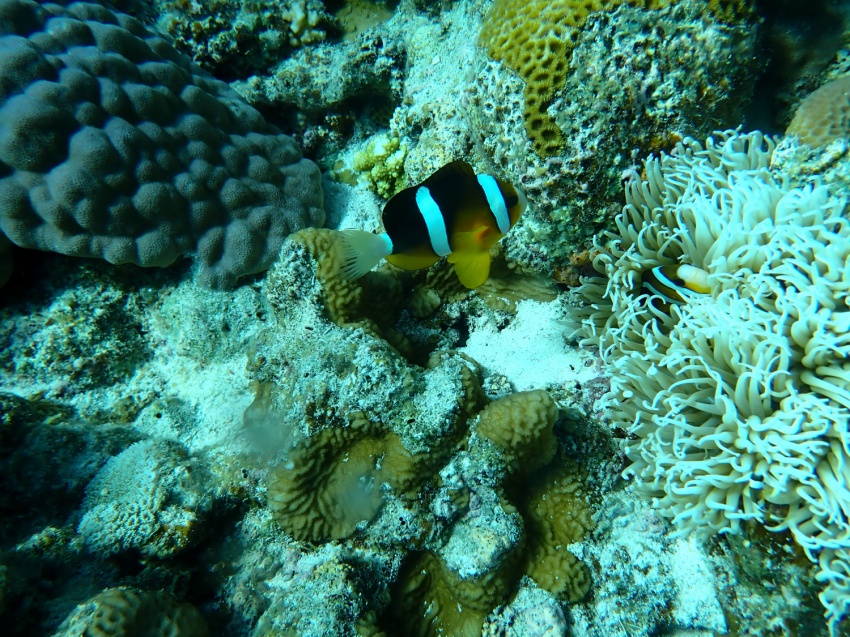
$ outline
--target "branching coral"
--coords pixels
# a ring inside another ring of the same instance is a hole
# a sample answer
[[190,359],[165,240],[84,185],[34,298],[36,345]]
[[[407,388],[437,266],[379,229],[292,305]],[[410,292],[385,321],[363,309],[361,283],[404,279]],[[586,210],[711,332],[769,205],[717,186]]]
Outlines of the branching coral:
[[[589,303],[578,313],[585,342],[598,345],[613,374],[614,421],[629,432],[621,445],[631,463],[626,473],[682,531],[703,534],[741,530],[743,521],[753,520],[775,531],[788,529],[813,562],[820,558],[820,578],[828,586],[821,597],[834,631],[850,600],[850,590],[843,575],[850,541],[850,339],[850,223],[844,215],[847,202],[820,185],[792,189],[766,169],[775,144],[758,133],[743,135],[728,132],[702,146],[691,139],[679,144],[674,153],[644,162],[645,177],[627,186],[627,205],[616,221],[620,233],[607,248],[601,245],[593,266],[608,279],[588,279],[580,290]],[[657,265],[689,264],[705,271],[712,291],[666,308],[649,299],[641,283],[643,273]]]

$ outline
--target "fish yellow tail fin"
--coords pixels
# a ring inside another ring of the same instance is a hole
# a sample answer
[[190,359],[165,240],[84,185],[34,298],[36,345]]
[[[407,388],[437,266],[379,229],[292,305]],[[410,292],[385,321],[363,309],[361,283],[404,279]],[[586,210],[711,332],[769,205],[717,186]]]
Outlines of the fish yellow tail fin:
[[475,289],[484,283],[489,276],[491,258],[488,250],[483,251],[453,252],[448,258],[449,262],[453,262],[455,271],[459,279],[464,286],[470,289]]
[[392,242],[387,234],[377,234],[360,230],[344,230],[339,233],[339,241],[341,252],[341,257],[338,275],[351,280],[362,277],[381,261],[392,253],[393,247]]

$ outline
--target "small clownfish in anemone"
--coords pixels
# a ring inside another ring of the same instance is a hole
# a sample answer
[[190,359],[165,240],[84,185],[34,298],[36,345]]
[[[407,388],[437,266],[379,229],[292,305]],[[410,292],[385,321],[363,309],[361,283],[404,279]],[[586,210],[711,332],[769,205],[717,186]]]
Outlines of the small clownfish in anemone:
[[672,304],[682,304],[693,298],[711,293],[712,287],[708,280],[708,273],[698,267],[686,264],[670,264],[655,267],[645,271],[641,275],[641,293],[649,296],[649,302],[662,312],[668,313]]
[[476,175],[471,166],[463,161],[454,161],[442,167],[420,184],[398,192],[385,205],[382,216],[385,233],[378,234],[357,230],[342,231],[341,238],[343,253],[340,275],[350,279],[359,278],[385,258],[392,264],[403,269],[414,270],[430,267],[443,257],[447,257],[462,284],[472,290],[487,281],[490,269],[490,249],[516,224],[527,205],[524,195],[510,184],[489,175]]

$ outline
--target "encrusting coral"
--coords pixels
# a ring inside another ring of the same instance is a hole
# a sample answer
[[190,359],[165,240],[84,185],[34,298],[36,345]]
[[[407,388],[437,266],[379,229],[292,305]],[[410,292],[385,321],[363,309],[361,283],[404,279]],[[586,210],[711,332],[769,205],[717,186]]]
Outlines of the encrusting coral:
[[[556,153],[539,157],[528,137],[523,116],[525,81],[515,76],[507,62],[484,62],[468,92],[470,134],[482,162],[493,162],[499,171],[522,188],[532,205],[516,228],[502,241],[507,260],[523,269],[552,274],[568,283],[571,260],[588,247],[594,234],[611,225],[622,204],[622,182],[638,169],[639,157],[673,147],[685,135],[701,139],[719,127],[735,126],[743,117],[758,74],[755,29],[756,18],[744,7],[731,18],[721,7],[701,2],[673,2],[663,6],[605,2],[591,5],[617,8],[592,12],[580,28],[568,28],[577,37],[567,43],[569,69],[545,116],[560,132],[560,142],[550,149]],[[536,28],[533,13],[523,14],[516,2],[517,16],[525,15],[532,25],[523,37],[546,37],[545,25]]]
[[[538,586],[561,601],[579,601],[589,592],[591,580],[588,568],[566,548],[570,543],[580,541],[592,528],[589,508],[578,483],[581,473],[576,466],[560,458],[551,462],[557,445],[551,430],[559,415],[554,402],[545,391],[515,393],[493,402],[480,412],[474,430],[478,441],[469,441],[469,458],[484,457],[501,469],[501,477],[468,476],[486,483],[473,490],[472,499],[479,504],[453,525],[448,539],[441,547],[410,557],[400,573],[393,592],[394,603],[387,609],[392,622],[403,626],[407,635],[480,635],[486,616],[515,592],[522,576],[529,576]],[[491,458],[487,448],[498,448],[498,459]]]
[[157,25],[174,38],[176,46],[217,77],[224,80],[247,77],[253,74],[266,71],[295,48],[323,41],[326,35],[326,27],[330,19],[321,0],[214,0],[203,2],[189,2],[185,0],[159,0],[157,4],[162,12]]
[[152,440],[135,443],[108,461],[88,485],[82,509],[83,514],[78,526],[78,532],[92,551],[108,556],[131,550],[138,550],[144,554],[161,558],[173,555],[191,545],[200,532],[200,521],[212,506],[212,497],[202,489],[203,475],[197,462],[190,458],[178,443]]
[[[333,232],[311,229],[292,238],[282,260],[272,269],[265,285],[272,305],[289,330],[301,325],[323,334],[322,341],[308,348],[299,347],[275,392],[295,398],[280,417],[283,425],[297,422],[293,445],[279,455],[268,481],[268,508],[282,529],[294,538],[322,547],[334,541],[409,553],[391,593],[395,597],[377,623],[381,627],[397,626],[407,634],[464,634],[481,628],[487,616],[515,593],[524,569],[561,600],[576,600],[589,590],[588,568],[569,552],[566,545],[581,540],[589,529],[589,506],[580,488],[581,472],[553,458],[558,444],[552,431],[559,415],[555,402],[544,390],[509,395],[485,406],[475,365],[450,350],[436,353],[423,368],[411,365],[370,326],[340,306],[337,320],[331,321],[335,293],[352,298],[356,309],[360,293],[335,288]],[[333,371],[315,379],[316,368]],[[423,578],[421,564],[428,564],[429,574]],[[356,352],[369,350],[367,360]]]
[[[598,245],[593,267],[606,278],[587,278],[580,290],[588,303],[577,311],[574,335],[598,347],[612,374],[613,421],[628,432],[621,445],[631,464],[625,473],[681,531],[702,534],[741,531],[748,520],[774,531],[786,530],[820,568],[818,579],[826,585],[821,597],[832,632],[850,607],[850,587],[847,582],[850,522],[850,452],[846,441],[850,435],[850,228],[846,215],[847,201],[817,183],[794,188],[768,169],[775,142],[759,133],[741,134],[726,132],[701,144],[687,138],[672,154],[646,160],[643,177],[627,184],[625,205],[610,245]],[[645,271],[669,264],[686,264],[704,271],[711,293],[687,295],[685,302],[666,306],[651,298],[641,282]]]

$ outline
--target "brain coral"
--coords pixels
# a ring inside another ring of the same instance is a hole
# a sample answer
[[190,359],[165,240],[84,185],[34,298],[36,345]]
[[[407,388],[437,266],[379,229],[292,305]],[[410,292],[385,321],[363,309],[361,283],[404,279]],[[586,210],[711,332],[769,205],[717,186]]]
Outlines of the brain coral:
[[77,529],[90,549],[107,556],[134,549],[145,555],[160,557],[171,556],[187,547],[197,535],[199,522],[211,507],[211,498],[204,490],[201,472],[195,461],[187,457],[182,447],[176,443],[163,441],[143,441],[134,444],[108,461],[88,485],[82,509],[83,514]]
[[287,234],[306,225],[324,223],[318,167],[303,158],[294,141],[263,121],[259,113],[240,100],[226,85],[203,74],[197,67],[133,18],[93,4],[41,4],[27,0],[0,0],[0,230],[18,246],[148,266],[166,266],[183,254],[196,253],[202,280],[215,287],[233,286],[238,277],[268,269]]
[[390,480],[396,486],[410,482],[413,463],[395,434],[381,431],[361,414],[353,414],[349,428],[326,429],[303,441],[290,452],[285,460],[270,476],[268,489],[269,507],[280,525],[296,539],[320,542],[351,536],[360,522],[371,521],[381,505],[381,484]]
[[828,82],[810,94],[802,101],[786,131],[790,135],[797,135],[803,143],[813,147],[826,145],[838,138],[850,136],[850,74]]
[[139,590],[125,587],[105,590],[78,606],[65,620],[53,637],[132,637],[206,637],[208,630],[204,619],[195,607],[186,603],[179,603],[164,593]]
[[[810,559],[820,562],[819,580],[827,585],[821,596],[833,632],[850,604],[850,588],[846,575],[850,567],[850,450],[850,222],[845,218],[847,202],[820,185],[791,188],[767,169],[775,144],[758,133],[743,135],[727,132],[703,146],[688,138],[671,154],[645,162],[645,179],[631,181],[626,192],[627,204],[617,222],[620,233],[610,249],[600,247],[593,267],[608,280],[588,279],[580,290],[591,303],[579,312],[580,334],[599,347],[613,374],[614,421],[629,432],[621,444],[631,464],[625,472],[681,530],[705,534],[742,530],[742,521],[755,521],[774,531],[788,530]],[[677,262],[704,269],[712,292],[666,308],[646,298],[640,278],[648,268]]]

